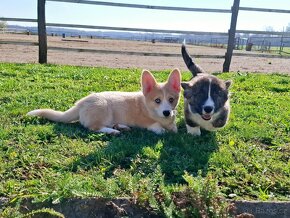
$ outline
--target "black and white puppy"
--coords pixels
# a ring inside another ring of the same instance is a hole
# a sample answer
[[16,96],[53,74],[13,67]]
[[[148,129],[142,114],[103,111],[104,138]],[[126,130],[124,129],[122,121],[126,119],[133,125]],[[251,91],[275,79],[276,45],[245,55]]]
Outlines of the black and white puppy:
[[183,44],[181,50],[184,62],[194,77],[188,82],[182,82],[181,85],[184,90],[184,108],[185,120],[188,133],[199,136],[201,133],[200,128],[210,131],[214,131],[225,126],[228,120],[229,115],[230,111],[229,94],[228,90],[231,84],[229,80],[225,81],[220,79],[215,76],[205,73],[203,69],[199,66],[193,62],[185,47],[185,44]]

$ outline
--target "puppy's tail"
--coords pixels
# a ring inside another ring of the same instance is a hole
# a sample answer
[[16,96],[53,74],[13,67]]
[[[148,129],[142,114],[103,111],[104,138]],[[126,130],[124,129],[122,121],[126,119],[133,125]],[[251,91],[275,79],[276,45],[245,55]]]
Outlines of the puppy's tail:
[[187,67],[191,72],[194,78],[198,73],[205,73],[205,72],[201,67],[194,63],[192,59],[187,51],[186,47],[185,46],[185,39],[182,45],[181,50],[181,51],[183,59]]
[[79,119],[79,110],[77,106],[73,106],[73,107],[64,112],[52,110],[53,109],[39,109],[28,112],[27,115],[43,117],[48,119],[52,121],[58,122],[69,123],[76,121]]

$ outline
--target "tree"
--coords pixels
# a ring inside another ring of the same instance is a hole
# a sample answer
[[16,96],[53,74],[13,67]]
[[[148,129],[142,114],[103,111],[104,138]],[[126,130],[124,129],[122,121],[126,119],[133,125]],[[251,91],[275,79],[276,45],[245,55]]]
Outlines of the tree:
[[0,21],[0,30],[5,30],[7,27],[7,22],[3,21]]

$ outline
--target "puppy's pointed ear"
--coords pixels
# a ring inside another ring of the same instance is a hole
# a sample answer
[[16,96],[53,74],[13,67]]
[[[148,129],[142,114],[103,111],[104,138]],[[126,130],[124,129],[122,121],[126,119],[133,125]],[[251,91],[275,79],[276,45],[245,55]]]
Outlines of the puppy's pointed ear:
[[229,89],[230,85],[231,87],[232,81],[230,80],[229,80],[225,81],[226,90],[227,89]]
[[179,93],[181,89],[180,84],[181,86],[181,75],[179,69],[174,69],[170,74],[168,78],[167,83],[171,89],[172,90],[178,93]]
[[142,91],[144,95],[145,95],[152,91],[154,87],[155,87],[157,83],[154,77],[150,72],[151,71],[145,70],[143,70],[141,79]]
[[181,85],[184,90],[184,97],[188,99],[191,98],[192,94],[191,87],[190,83],[186,82],[182,82]]

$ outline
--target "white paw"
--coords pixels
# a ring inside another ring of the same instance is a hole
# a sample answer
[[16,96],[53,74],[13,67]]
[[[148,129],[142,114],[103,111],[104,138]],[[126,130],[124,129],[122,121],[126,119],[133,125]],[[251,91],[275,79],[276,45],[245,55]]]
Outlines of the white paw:
[[169,130],[174,132],[175,133],[179,132],[178,131],[176,124],[173,124],[172,127],[171,125]]
[[158,123],[155,123],[153,124],[147,128],[148,130],[152,131],[157,134],[161,134],[165,133],[165,129]]
[[114,129],[121,131],[129,131],[132,129],[130,127],[125,125],[120,124],[116,124],[113,126],[113,130]]
[[165,129],[163,128],[158,128],[160,129],[151,130],[157,134],[164,134],[165,133]]
[[120,134],[120,131],[117,130],[112,128],[104,127],[100,129],[99,128],[98,132],[106,133],[107,134],[116,135]]
[[196,136],[200,136],[201,134],[200,127],[199,126],[197,127],[192,127],[186,124],[187,131],[188,133],[193,135]]

